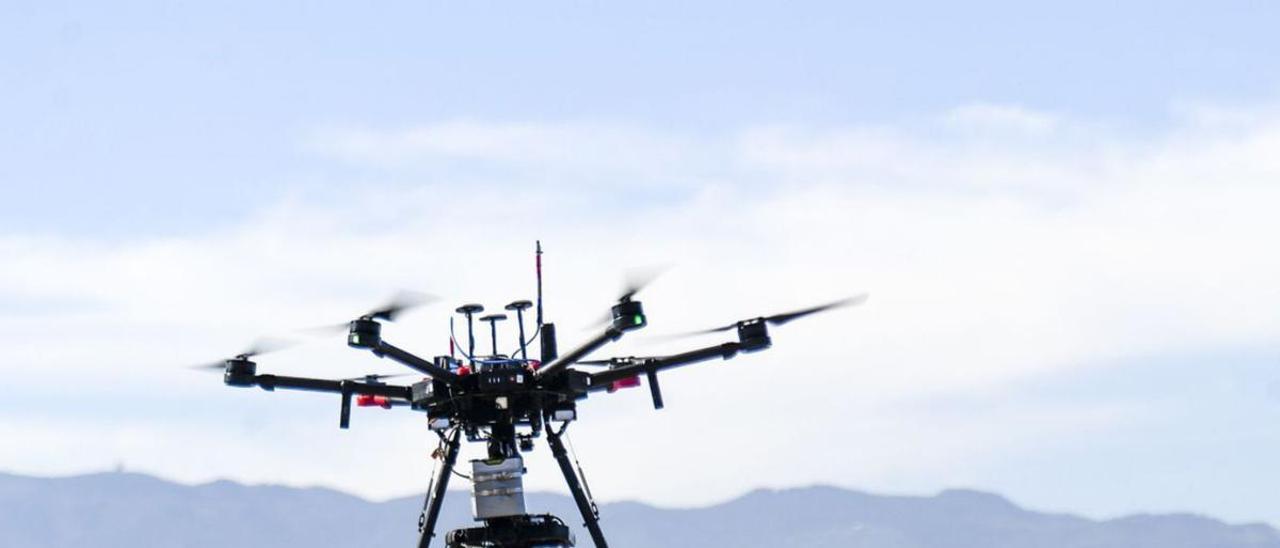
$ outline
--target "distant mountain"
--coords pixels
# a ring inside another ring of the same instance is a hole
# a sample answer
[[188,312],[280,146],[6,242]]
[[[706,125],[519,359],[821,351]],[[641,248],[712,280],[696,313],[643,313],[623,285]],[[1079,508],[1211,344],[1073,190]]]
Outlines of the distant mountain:
[[[1231,525],[1195,515],[1144,515],[1104,521],[1026,511],[998,496],[974,491],[947,490],[934,497],[889,497],[824,487],[756,492],[719,505],[695,509],[663,509],[636,503],[605,504],[601,509],[606,534],[615,548],[755,547],[854,548],[1280,548],[1280,532],[1266,525]],[[0,546],[18,548],[107,548],[408,547],[416,545],[415,527],[422,499],[400,499],[377,504],[332,490],[243,485],[224,481],[196,486],[179,485],[143,475],[114,473],[62,478],[33,478],[0,474]],[[557,514],[573,525],[580,523],[571,500],[559,495],[530,494],[529,509]],[[468,494],[452,493],[443,512],[441,531],[470,524]],[[590,538],[579,530],[580,547],[590,548]]]

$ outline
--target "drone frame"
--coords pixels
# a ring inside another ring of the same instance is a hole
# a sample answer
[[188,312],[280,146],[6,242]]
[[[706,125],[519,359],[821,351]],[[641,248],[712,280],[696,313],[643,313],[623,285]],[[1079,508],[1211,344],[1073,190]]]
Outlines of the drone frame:
[[[348,323],[347,345],[399,363],[425,376],[422,381],[409,386],[380,383],[376,377],[337,380],[256,373],[256,364],[244,355],[225,361],[224,383],[234,386],[336,393],[341,396],[339,428],[349,428],[353,396],[362,396],[385,407],[399,406],[427,412],[431,428],[440,437],[439,464],[434,472],[419,522],[419,548],[429,548],[465,433],[469,441],[487,441],[490,459],[518,457],[521,450],[529,450],[542,430],[596,548],[608,547],[599,523],[599,514],[561,440],[570,422],[577,419],[576,402],[596,392],[637,385],[640,375],[647,378],[654,409],[665,407],[657,375],[669,369],[716,359],[730,359],[741,353],[761,351],[772,347],[767,325],[780,317],[778,324],[799,317],[796,313],[749,319],[715,331],[736,328],[737,340],[664,356],[614,358],[583,363],[585,357],[649,323],[640,302],[633,299],[638,288],[632,288],[611,309],[611,321],[601,332],[562,356],[556,356],[554,323],[541,323],[541,294],[538,300],[539,331],[542,337],[542,361],[529,360],[526,355],[522,313],[529,301],[516,301],[507,307],[521,315],[521,358],[485,361],[468,354],[475,372],[460,367],[461,363],[447,355],[428,360],[383,340],[380,320],[393,320],[388,314],[368,314]],[[572,367],[578,363],[608,366],[604,371],[589,373]],[[526,520],[529,527],[553,528],[548,521]],[[479,305],[468,305],[458,310],[470,317]],[[471,529],[452,532],[450,538],[465,538]],[[833,307],[826,305],[801,311],[805,315]],[[505,534],[524,526],[516,519]],[[520,426],[529,426],[530,434],[517,434]],[[512,548],[526,545],[517,543],[493,545]],[[474,353],[474,334],[469,331]],[[539,288],[541,268],[539,244]],[[560,422],[558,431],[551,425]]]

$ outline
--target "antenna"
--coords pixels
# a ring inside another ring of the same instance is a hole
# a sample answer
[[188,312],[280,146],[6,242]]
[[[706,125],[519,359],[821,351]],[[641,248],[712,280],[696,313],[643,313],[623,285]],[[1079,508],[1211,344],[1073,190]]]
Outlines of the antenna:
[[516,311],[519,329],[519,336],[521,359],[527,360],[527,343],[525,335],[523,319],[523,312],[532,306],[532,302],[525,300],[517,300],[503,307],[507,310]]
[[473,315],[484,311],[484,306],[477,304],[466,304],[456,309],[456,312],[466,315],[468,323],[468,357],[473,366],[475,363],[475,347],[474,328]]
[[451,358],[456,356],[455,342],[453,334],[454,332],[454,318],[450,316],[449,321],[450,332],[449,343],[449,354]]
[[543,324],[543,301],[542,278],[542,256],[543,252],[541,247],[540,240],[536,240],[536,268],[537,290],[536,319],[539,330]]
[[485,321],[490,323],[491,327],[492,354],[495,358],[498,354],[496,331],[496,322],[508,319],[505,314],[498,313],[485,316],[480,318],[481,321]]

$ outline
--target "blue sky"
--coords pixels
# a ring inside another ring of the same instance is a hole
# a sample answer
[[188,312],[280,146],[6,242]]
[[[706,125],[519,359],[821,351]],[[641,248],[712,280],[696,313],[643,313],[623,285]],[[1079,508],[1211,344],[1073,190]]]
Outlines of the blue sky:
[[[896,122],[972,103],[1008,103],[1093,119],[1139,132],[1168,123],[1171,102],[1254,103],[1275,94],[1275,7],[1265,3],[1079,3],[1055,8],[1017,3],[863,5],[840,3],[656,2],[633,8],[586,1],[534,7],[485,2],[461,4],[391,2],[376,7],[286,2],[206,5],[129,2],[112,4],[7,2],[0,68],[5,100],[0,113],[6,121],[0,142],[11,154],[0,176],[15,183],[2,212],[8,229],[139,233],[200,228],[245,214],[244,194],[278,198],[281,186],[312,186],[331,175],[295,146],[300,137],[318,127],[351,125],[393,128],[456,118],[528,121],[607,120],[701,132],[727,131],[756,124],[789,123],[818,126]],[[89,200],[84,188],[111,188]]]
[[[1276,523],[1280,347],[1277,343],[1280,263],[1268,247],[1275,222],[1280,66],[1272,3],[1079,3],[1057,8],[1012,3],[862,5],[816,2],[646,2],[641,8],[583,1],[534,6],[490,2],[352,5],[287,2],[205,5],[11,2],[0,5],[0,181],[7,197],[0,203],[0,325],[5,333],[0,363],[15,392],[0,402],[0,433],[19,442],[0,451],[0,468],[25,473],[71,473],[126,464],[186,482],[216,477],[336,486],[376,498],[413,492],[427,472],[418,457],[379,455],[376,471],[360,448],[418,426],[411,418],[371,419],[347,434],[332,429],[333,401],[231,390],[171,368],[217,357],[262,332],[336,320],[399,287],[417,287],[465,300],[525,297],[527,240],[541,236],[554,251],[557,314],[590,318],[627,266],[673,262],[677,267],[652,290],[656,313],[666,301],[673,331],[716,309],[733,318],[861,290],[874,295],[866,310],[845,312],[759,357],[673,375],[664,414],[646,412],[643,394],[589,404],[595,420],[576,441],[599,465],[596,492],[669,504],[702,504],[756,487],[827,483],[881,491],[919,493],[960,486],[997,490],[1033,507],[1095,515],[1181,510]],[[757,467],[709,472],[689,464],[717,458],[705,446],[669,462],[619,431],[690,444],[714,429],[729,439],[716,448],[754,454]],[[272,367],[339,374],[378,363],[316,344],[276,359]],[[797,364],[850,378],[847,389],[778,396],[769,369]],[[825,418],[759,417],[750,402],[776,398],[812,406]],[[636,479],[630,460],[689,470],[666,483]],[[406,338],[440,328],[444,309],[409,319]],[[214,463],[185,463],[196,452],[228,455]],[[834,338],[846,349],[838,360],[823,352]],[[792,434],[761,437],[751,423]],[[706,482],[695,496],[680,481]],[[396,455],[422,449],[396,441]]]

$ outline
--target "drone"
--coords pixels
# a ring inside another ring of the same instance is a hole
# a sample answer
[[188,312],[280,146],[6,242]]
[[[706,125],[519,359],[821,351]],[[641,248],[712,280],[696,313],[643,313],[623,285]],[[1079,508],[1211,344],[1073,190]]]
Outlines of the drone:
[[[411,369],[422,380],[405,386],[384,382],[399,375],[370,375],[341,380],[259,374],[253,358],[281,346],[263,343],[208,368],[222,369],[224,384],[236,387],[257,387],[269,391],[288,389],[340,394],[339,428],[349,428],[352,407],[402,408],[425,414],[430,429],[440,440],[433,457],[437,462],[418,522],[419,548],[429,548],[449,482],[455,471],[462,441],[486,444],[487,458],[471,460],[473,520],[483,525],[451,531],[444,536],[447,548],[566,548],[575,546],[574,534],[562,519],[550,514],[528,514],[524,503],[523,476],[526,472],[521,454],[535,449],[535,440],[544,436],[596,548],[609,546],[600,526],[600,515],[580,468],[575,469],[562,439],[569,425],[578,419],[577,403],[594,394],[638,387],[646,380],[654,409],[665,407],[658,374],[672,368],[766,350],[772,346],[769,328],[817,313],[866,301],[865,294],[795,311],[752,318],[687,335],[735,332],[736,340],[671,355],[584,360],[592,353],[649,324],[641,302],[635,298],[647,282],[630,282],[611,309],[601,332],[562,355],[558,352],[555,324],[543,320],[542,291],[542,245],[536,242],[537,301],[517,300],[502,307],[517,317],[519,349],[509,355],[499,353],[497,323],[509,319],[503,312],[480,316],[486,308],[479,304],[464,304],[455,310],[466,320],[467,338],[464,353],[450,323],[450,354],[424,359],[383,339],[381,327],[409,308],[425,304],[425,299],[399,298],[342,325],[347,345],[396,362]],[[491,353],[477,356],[475,320],[489,324]],[[526,337],[525,313],[534,308],[534,331]],[[528,355],[535,340],[541,353],[535,360]]]

